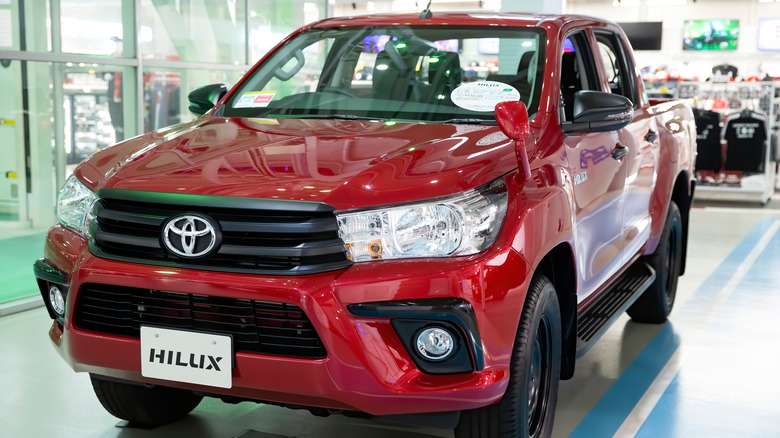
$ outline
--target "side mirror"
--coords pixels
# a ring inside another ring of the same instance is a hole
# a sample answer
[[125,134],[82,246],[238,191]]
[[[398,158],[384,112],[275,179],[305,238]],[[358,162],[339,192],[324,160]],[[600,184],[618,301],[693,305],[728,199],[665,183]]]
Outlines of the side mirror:
[[524,103],[520,101],[505,101],[497,104],[495,108],[495,116],[499,127],[506,136],[515,141],[515,150],[519,166],[523,169],[525,182],[531,179],[531,175],[530,166],[527,152],[525,146],[525,139],[530,136],[530,127],[527,109]]
[[216,105],[227,92],[227,87],[223,84],[211,84],[196,89],[188,94],[189,106],[189,110],[194,114],[199,116],[204,114]]
[[565,133],[588,132],[603,132],[621,129],[628,125],[633,119],[633,103],[624,96],[599,91],[583,90],[574,94],[573,120],[561,123],[561,128]]

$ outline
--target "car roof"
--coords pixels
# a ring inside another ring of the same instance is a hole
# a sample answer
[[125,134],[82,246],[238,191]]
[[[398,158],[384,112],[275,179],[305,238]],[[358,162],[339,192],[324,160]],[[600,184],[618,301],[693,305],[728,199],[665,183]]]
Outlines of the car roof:
[[537,27],[546,22],[553,22],[559,26],[567,22],[582,19],[590,21],[604,21],[593,17],[567,14],[563,15],[531,14],[527,13],[500,13],[484,12],[460,13],[434,12],[431,18],[420,19],[419,14],[381,14],[357,16],[346,16],[330,18],[315,23],[313,27],[317,28],[355,26],[384,25],[439,25],[482,26]]

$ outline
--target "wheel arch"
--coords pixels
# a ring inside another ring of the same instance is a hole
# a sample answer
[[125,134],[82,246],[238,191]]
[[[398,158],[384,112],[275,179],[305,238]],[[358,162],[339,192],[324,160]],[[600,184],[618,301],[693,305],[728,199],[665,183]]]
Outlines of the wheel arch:
[[680,275],[684,274],[686,265],[688,236],[690,213],[693,197],[694,185],[691,181],[687,169],[683,169],[676,178],[670,199],[675,202],[679,208],[682,220],[682,251]]
[[552,282],[555,288],[561,311],[562,350],[561,355],[561,379],[570,379],[574,373],[576,355],[577,333],[577,284],[574,257],[572,249],[568,242],[562,242],[550,250],[541,260],[535,271],[548,277]]

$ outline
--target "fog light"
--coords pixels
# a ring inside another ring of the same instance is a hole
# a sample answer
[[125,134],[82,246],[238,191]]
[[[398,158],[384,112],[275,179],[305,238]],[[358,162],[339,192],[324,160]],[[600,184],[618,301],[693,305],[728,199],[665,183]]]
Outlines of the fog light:
[[417,350],[421,356],[427,359],[436,361],[444,359],[451,355],[454,350],[455,342],[453,335],[445,329],[436,327],[437,328],[428,328],[421,331],[418,336],[416,342]]
[[53,311],[59,316],[64,316],[65,308],[65,299],[63,294],[61,290],[56,285],[49,287],[49,300]]

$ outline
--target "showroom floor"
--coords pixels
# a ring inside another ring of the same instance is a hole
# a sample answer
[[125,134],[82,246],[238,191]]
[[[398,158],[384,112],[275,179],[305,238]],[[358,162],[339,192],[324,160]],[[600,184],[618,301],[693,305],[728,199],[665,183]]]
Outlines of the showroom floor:
[[[780,361],[778,338],[780,323],[776,309],[780,308],[780,204],[780,199],[774,199],[766,209],[747,204],[698,204],[693,212],[687,274],[679,282],[677,303],[668,323],[658,326],[631,323],[625,315],[577,365],[575,378],[561,383],[554,437],[776,437],[780,435],[780,373],[775,372]],[[73,373],[51,347],[47,334],[50,321],[43,307],[0,317],[0,383],[0,435],[5,437],[114,438],[211,437],[215,438],[330,437],[449,437],[452,432],[411,427],[335,416],[320,419],[305,412],[248,403],[230,405],[207,398],[192,415],[175,424],[154,430],[130,429],[104,411],[91,391],[88,375]],[[17,272],[0,263],[1,277],[16,276]]]

